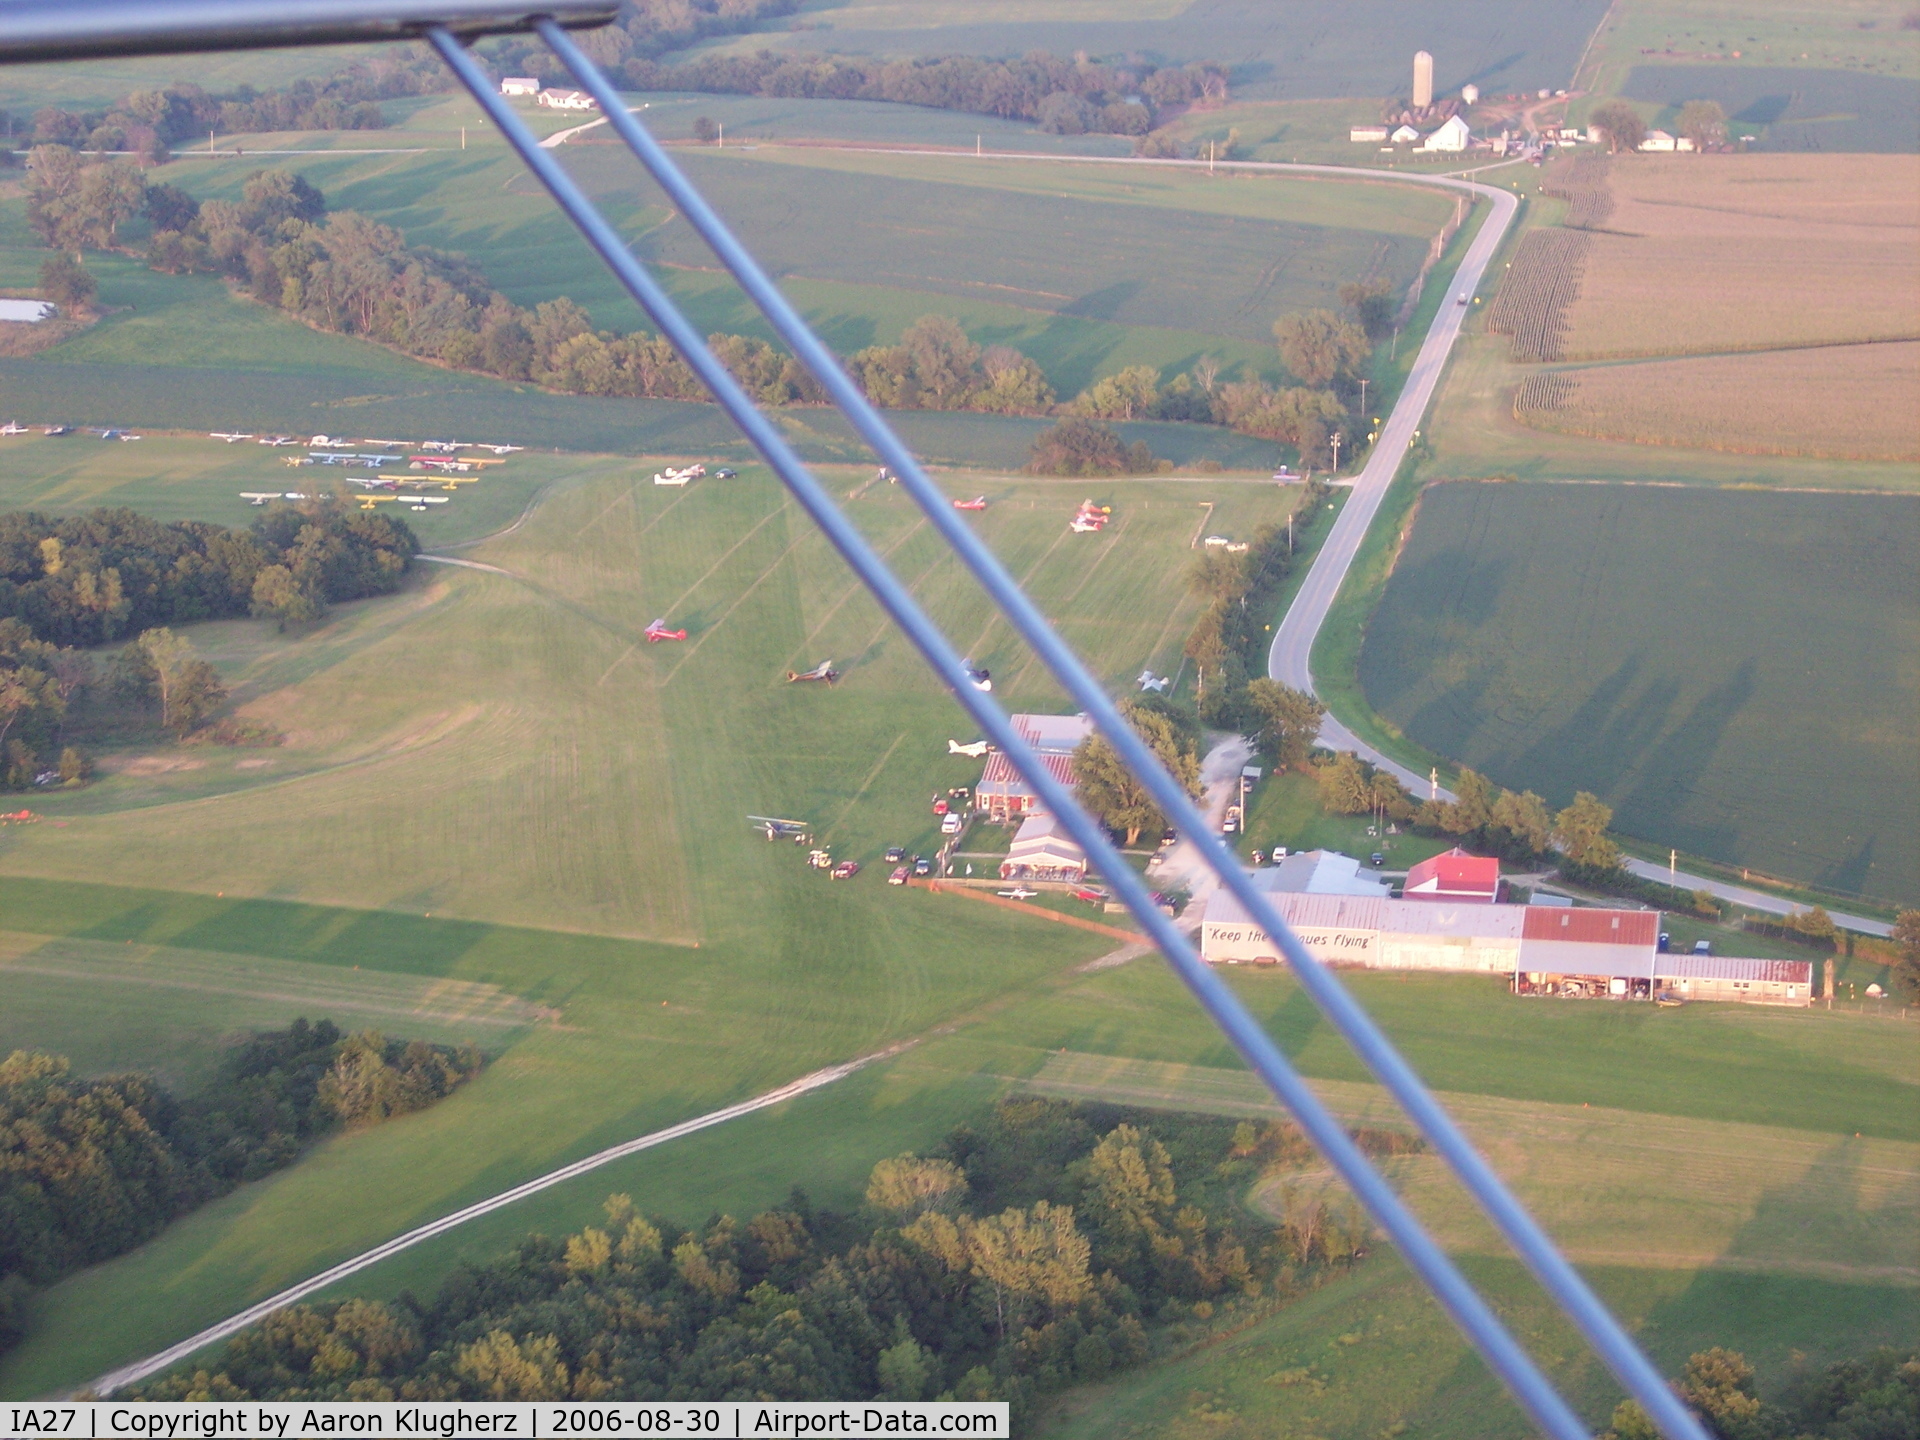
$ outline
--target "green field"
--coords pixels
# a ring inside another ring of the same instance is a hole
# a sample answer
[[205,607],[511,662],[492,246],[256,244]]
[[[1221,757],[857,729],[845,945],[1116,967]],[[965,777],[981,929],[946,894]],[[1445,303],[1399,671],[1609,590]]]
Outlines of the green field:
[[1065,0],[1036,4],[997,0],[957,7],[951,0],[831,0],[807,7],[804,22],[711,42],[700,49],[751,52],[763,48],[889,55],[1019,55],[1038,48],[1067,56],[1083,50],[1097,56],[1148,55],[1162,62],[1213,61],[1231,65],[1235,92],[1253,100],[1406,94],[1412,53],[1424,47],[1435,53],[1437,91],[1475,80],[1487,92],[1566,86],[1589,35],[1607,6],[1584,0],[1545,12],[1506,0],[1478,0],[1449,8],[1444,26],[1422,11],[1370,6],[1363,17],[1327,2],[1289,7],[1284,20],[1256,0],[1201,5],[1177,0],[1127,0],[1099,7],[1098,19]]
[[1909,821],[1920,801],[1910,766],[1910,716],[1920,698],[1920,640],[1897,543],[1917,519],[1910,497],[1615,486],[1450,484],[1429,489],[1360,649],[1358,673],[1370,705],[1414,741],[1559,804],[1588,788],[1612,804],[1623,832],[1843,893],[1898,898],[1920,892],[1920,860]]

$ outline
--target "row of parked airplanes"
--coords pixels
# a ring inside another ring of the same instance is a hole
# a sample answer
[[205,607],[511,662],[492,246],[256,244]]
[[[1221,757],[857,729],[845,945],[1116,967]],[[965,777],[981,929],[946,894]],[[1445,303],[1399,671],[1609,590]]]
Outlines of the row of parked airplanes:
[[[106,440],[137,441],[144,437],[115,428],[86,427],[85,432]],[[67,436],[76,433],[76,427],[64,424],[47,424],[39,427],[43,435],[51,437]],[[0,436],[16,436],[30,433],[33,427],[14,421],[9,421],[0,425]]]
[[[209,437],[231,444],[250,439],[263,446],[276,447],[305,444],[311,449],[319,450],[352,445],[365,446],[381,450],[409,448],[449,455],[468,449],[484,449],[499,457],[521,451],[526,447],[484,442],[467,442],[451,440],[351,439],[318,433],[304,442],[293,436],[281,434],[256,436],[253,432],[209,432]],[[390,456],[370,457],[361,456],[356,458],[385,460],[395,458]]]

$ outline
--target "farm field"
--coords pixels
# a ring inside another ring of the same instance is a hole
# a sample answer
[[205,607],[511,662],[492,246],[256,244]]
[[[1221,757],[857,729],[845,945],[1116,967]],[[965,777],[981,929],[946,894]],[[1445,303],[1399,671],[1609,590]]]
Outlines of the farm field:
[[1568,308],[1565,354],[1569,359],[1618,358],[1916,338],[1914,316],[1920,297],[1920,156],[1732,155],[1728,156],[1637,156],[1611,164],[1608,180],[1615,201],[1604,230],[1592,234],[1578,296]]
[[[889,55],[1018,55],[1037,48],[1068,56],[1082,49],[1098,56],[1143,52],[1165,62],[1218,61],[1233,65],[1236,95],[1263,100],[1398,95],[1408,84],[1405,59],[1424,45],[1433,48],[1433,28],[1416,13],[1372,4],[1359,11],[1324,3],[1291,9],[1284,19],[1258,0],[1223,0],[1199,5],[1180,0],[1127,0],[1103,7],[1097,20],[1069,3],[1017,4],[1003,0],[957,8],[948,0],[847,0],[809,8],[803,23],[716,40],[675,58],[712,51],[749,53],[762,49]],[[1446,46],[1436,53],[1436,89],[1443,92],[1472,79],[1490,92],[1566,86],[1587,39],[1607,8],[1596,0],[1581,0],[1544,15],[1508,0],[1477,0],[1449,11]]]
[[[1873,76],[1920,77],[1920,60],[1901,26],[1906,10],[1895,0],[1839,0],[1830,4],[1807,0],[1766,0],[1763,4],[1736,5],[1720,0],[1620,0],[1598,28],[1576,84],[1603,95],[1634,94],[1628,74],[1660,76],[1666,71],[1685,76],[1697,86],[1687,98],[1715,97],[1733,114],[1738,87],[1761,83],[1789,92],[1808,90],[1815,79],[1850,85]],[[1854,90],[1841,110],[1854,112],[1861,103],[1861,91]],[[1792,68],[1799,83],[1781,83]],[[1854,147],[1830,144],[1820,147],[1830,151]]]
[[1920,411],[1920,345],[1912,342],[1785,350],[1551,370],[1525,380],[1515,399],[1516,418],[1536,428],[1645,444],[1708,448],[1742,453],[1909,462],[1920,458],[1920,439],[1910,418]]
[[1916,680],[1916,631],[1896,546],[1914,522],[1912,498],[1858,494],[1798,494],[1639,486],[1448,484],[1429,489],[1358,653],[1357,676],[1370,706],[1415,743],[1455,758],[1514,788],[1533,788],[1557,806],[1587,788],[1614,806],[1619,830],[1650,842],[1848,894],[1899,898],[1920,889],[1920,861],[1904,818],[1919,804],[1905,755]]

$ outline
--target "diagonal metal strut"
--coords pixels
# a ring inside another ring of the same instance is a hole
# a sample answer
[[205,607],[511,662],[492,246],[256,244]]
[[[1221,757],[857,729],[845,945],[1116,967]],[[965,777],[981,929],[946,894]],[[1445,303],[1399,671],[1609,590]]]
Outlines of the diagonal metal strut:
[[[442,29],[428,38],[604,261],[674,345],[988,737],[1002,749],[1091,859],[1223,1033],[1300,1123],[1540,1429],[1559,1440],[1584,1440],[1589,1431],[1325,1108],[1223,981],[1203,963],[1095,823],[1050,775],[996,704],[972,686],[952,646],[829,497],[550,151],[544,150],[454,36]],[[1673,1440],[1705,1440],[1704,1433],[1582,1280],[1501,1183],[1358,1004],[1302,946],[1106,695],[986,547],[957,517],[889,426],[661,148],[629,112],[617,91],[553,20],[535,19],[535,28],[599,104],[604,114],[908,492],[1014,625],[1088,714],[1177,829],[1199,845],[1207,865],[1281,948],[1305,989],[1436,1148],[1615,1374]]]

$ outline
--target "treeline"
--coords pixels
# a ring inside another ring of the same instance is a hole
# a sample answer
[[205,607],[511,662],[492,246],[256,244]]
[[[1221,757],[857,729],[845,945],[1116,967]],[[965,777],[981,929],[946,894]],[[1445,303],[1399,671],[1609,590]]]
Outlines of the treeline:
[[[1137,1365],[1221,1305],[1288,1297],[1363,1254],[1370,1241],[1363,1215],[1302,1188],[1278,1224],[1257,1222],[1235,1196],[1267,1166],[1303,1166],[1311,1155],[1295,1128],[1023,1098],[1004,1102],[978,1125],[957,1128],[932,1152],[879,1162],[857,1213],[819,1210],[796,1188],[786,1204],[743,1222],[722,1214],[692,1228],[642,1216],[624,1194],[607,1201],[605,1222],[558,1240],[534,1234],[500,1262],[456,1270],[431,1299],[357,1300],[291,1307],[239,1336],[198,1368],[142,1386],[143,1398],[826,1399],[1009,1399],[1019,1424],[1039,1395]],[[1360,1131],[1361,1146],[1374,1154],[1409,1148],[1399,1136]]]
[[636,90],[743,94],[778,98],[880,101],[1032,121],[1048,133],[1146,135],[1169,107],[1224,103],[1229,91],[1225,66],[1199,62],[1163,67],[1144,61],[1113,66],[1088,59],[1065,59],[1040,50],[1004,60],[960,56],[902,59],[764,51],[751,55],[708,55],[670,66],[639,55],[623,63],[625,84]]
[[[1844,1360],[1816,1370],[1797,1355],[1775,1401],[1759,1398],[1754,1369],[1741,1353],[1717,1347],[1693,1354],[1672,1387],[1715,1440],[1912,1440],[1920,1435],[1920,1349],[1883,1347],[1857,1359]],[[1661,1433],[1635,1401],[1621,1401],[1600,1440],[1661,1440]]]
[[310,1025],[303,1017],[286,1030],[256,1034],[223,1060],[211,1084],[198,1095],[178,1099],[143,1074],[77,1079],[63,1057],[18,1050],[0,1064],[0,1349],[19,1339],[27,1289],[131,1249],[197,1205],[289,1164],[318,1137],[342,1127],[369,1125],[432,1104],[478,1073],[483,1062],[477,1049],[388,1039],[373,1031],[344,1035],[326,1019]]
[[[218,273],[245,285],[254,296],[319,328],[365,338],[452,366],[577,394],[689,400],[712,398],[662,335],[595,330],[585,309],[563,297],[528,309],[512,303],[464,256],[408,244],[400,231],[349,211],[328,213],[324,194],[304,178],[285,171],[257,171],[245,181],[239,201],[201,201],[125,162],[90,163],[71,149],[50,145],[33,150],[28,219],[45,243],[62,250],[114,247],[122,225],[142,213],[152,225],[148,264],[165,273]],[[1133,366],[1093,382],[1065,409],[1090,420],[1149,419],[1221,424],[1243,434],[1293,445],[1304,458],[1322,452],[1336,428],[1358,437],[1351,404],[1372,349],[1366,326],[1385,290],[1377,284],[1341,288],[1356,320],[1322,310],[1284,317],[1273,327],[1281,361],[1300,384],[1278,387],[1256,378],[1226,381],[1212,356],[1163,384],[1154,366]],[[897,344],[866,347],[846,360],[847,371],[877,405],[1041,416],[1059,410],[1054,385],[1035,361],[1007,345],[979,346],[952,317],[928,314],[907,328]],[[796,359],[757,337],[709,335],[713,352],[760,404],[824,404],[824,391]],[[1064,443],[1055,457],[1036,460],[1049,473],[1142,473],[1140,456],[1081,453]],[[44,281],[76,304],[92,293],[85,271],[56,256]],[[1062,439],[1083,445],[1100,430],[1065,431]]]
[[133,151],[152,163],[166,163],[169,147],[208,138],[211,134],[298,130],[376,130],[387,126],[379,101],[451,89],[452,80],[441,61],[422,46],[406,46],[359,59],[329,77],[297,80],[287,87],[263,91],[244,85],[226,93],[210,93],[197,83],[179,80],[160,88],[135,91],[103,110],[75,111],[52,106],[41,108],[32,115],[32,143],[107,151]]
[[157,627],[253,614],[285,621],[316,619],[330,603],[392,592],[399,587],[420,547],[404,521],[332,499],[274,505],[245,531],[199,521],[161,522],[126,508],[101,508],[79,516],[53,517],[25,510],[0,514],[0,616],[19,620],[35,640],[56,646],[95,646]]

